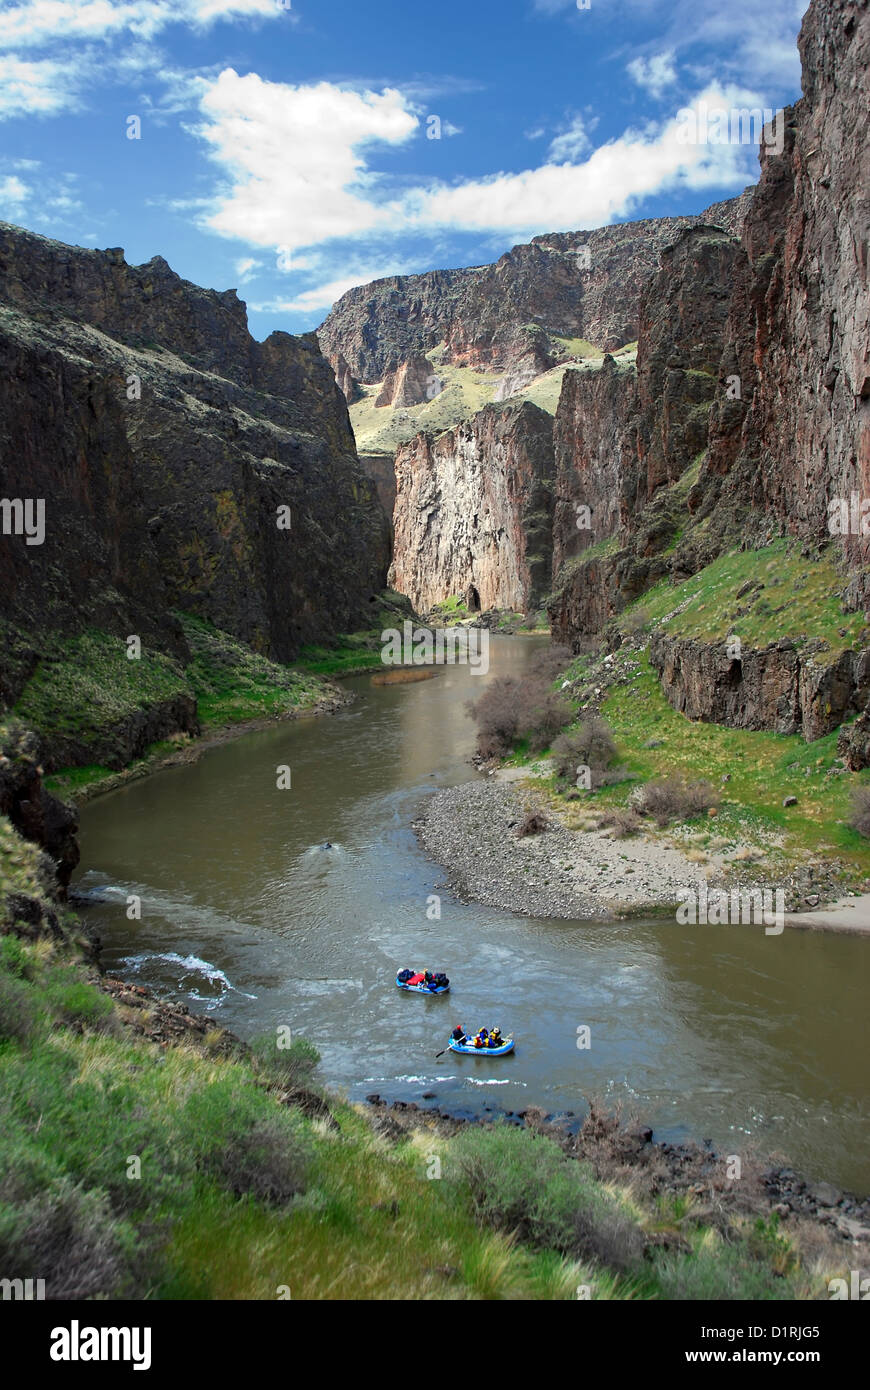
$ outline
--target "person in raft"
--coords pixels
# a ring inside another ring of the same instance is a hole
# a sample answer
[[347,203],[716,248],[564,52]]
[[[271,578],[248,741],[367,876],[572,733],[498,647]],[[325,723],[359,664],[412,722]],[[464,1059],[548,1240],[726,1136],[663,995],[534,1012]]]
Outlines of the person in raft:
[[424,972],[419,972],[412,975],[406,982],[409,985],[418,985],[424,983]]
[[456,1026],[452,1032],[451,1037],[452,1041],[460,1045],[466,1043],[468,1039],[463,1028],[460,1026]]

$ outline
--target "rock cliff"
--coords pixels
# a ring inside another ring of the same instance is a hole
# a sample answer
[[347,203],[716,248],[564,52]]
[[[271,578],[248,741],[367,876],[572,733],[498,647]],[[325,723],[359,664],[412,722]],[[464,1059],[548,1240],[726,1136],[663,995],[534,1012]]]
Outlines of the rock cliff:
[[[849,0],[814,0],[804,18],[800,39],[803,99],[786,112],[783,152],[762,149],[762,175],[745,221],[742,237],[744,257],[736,267],[722,371],[740,377],[741,400],[719,399],[711,424],[710,447],[692,506],[705,513],[738,497],[752,503],[767,525],[818,538],[827,537],[830,502],[870,494],[870,194],[867,177],[870,160],[867,113],[870,108],[870,16],[867,5]],[[842,541],[850,563],[861,566],[870,556],[867,537],[848,533]]]
[[445,342],[449,363],[528,377],[531,363],[541,372],[571,353],[558,339],[585,339],[608,351],[636,339],[640,288],[657,267],[660,253],[684,227],[706,219],[737,232],[751,202],[751,189],[738,198],[714,205],[703,216],[648,219],[593,230],[540,236],[507,252],[494,264],[464,269],[431,271],[420,275],[390,277],[350,290],[336,303],[319,331],[320,344],[347,392],[352,382],[378,382],[409,359]]
[[40,545],[19,534],[0,535],[0,610],[5,621],[0,692],[12,701],[38,660],[41,632],[99,627],[122,636],[133,633],[169,652],[184,654],[184,640],[170,609],[194,612],[278,660],[290,660],[306,640],[364,625],[370,596],[382,587],[389,556],[388,527],[370,481],[359,466],[344,400],[312,334],[299,339],[277,332],[260,344],[248,334],[245,307],[232,291],[217,294],[180,279],[160,257],[139,268],[127,265],[120,249],[101,252],[66,246],[0,223],[0,452],[4,498],[45,500],[45,535]]
[[528,402],[510,405],[489,405],[463,425],[436,437],[421,433],[397,451],[394,560],[390,573],[390,586],[408,595],[416,610],[425,611],[436,603],[458,594],[473,609],[510,609],[524,612],[538,604],[549,583],[552,559],[553,453],[551,416]]

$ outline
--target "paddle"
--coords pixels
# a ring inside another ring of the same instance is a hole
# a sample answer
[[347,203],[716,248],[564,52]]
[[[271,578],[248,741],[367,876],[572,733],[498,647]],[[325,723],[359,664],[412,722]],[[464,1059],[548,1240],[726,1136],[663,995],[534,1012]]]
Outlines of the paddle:
[[[446,1053],[449,1048],[445,1048],[435,1055],[435,1060],[437,1060]],[[467,1036],[463,1035],[462,1039],[456,1041],[460,1041],[463,1043],[467,1043],[469,1040]]]

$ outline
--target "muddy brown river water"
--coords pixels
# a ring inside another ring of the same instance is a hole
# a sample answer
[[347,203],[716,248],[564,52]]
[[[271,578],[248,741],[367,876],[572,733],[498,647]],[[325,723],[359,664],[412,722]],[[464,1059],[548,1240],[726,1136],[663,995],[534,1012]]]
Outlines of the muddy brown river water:
[[[463,707],[495,675],[522,671],[536,639],[494,638],[488,677],[457,665],[417,683],[373,685],[369,676],[348,681],[360,698],[336,716],[284,723],[213,748],[198,761],[129,785],[82,808],[82,862],[75,887],[86,898],[83,913],[102,938],[107,969],[191,1005],[247,1039],[285,1024],[316,1042],[325,1080],[357,1099],[371,1092],[458,1111],[521,1110],[530,1104],[583,1114],[586,1097],[597,1096],[654,1126],[657,1138],[708,1138],[725,1153],[781,1154],[809,1175],[870,1192],[870,1072],[867,1065],[867,939],[794,931],[768,937],[755,926],[679,926],[674,922],[588,923],[536,920],[458,902],[442,886],[442,871],[423,856],[410,825],[431,791],[469,779],[474,730]],[[497,1023],[517,1037],[516,1053],[496,1060],[436,1055],[457,1021],[469,1028]],[[427,999],[395,989],[395,969],[406,964],[442,969],[452,977],[451,994]],[[142,898],[142,920],[127,919],[127,896]],[[276,788],[279,765],[291,767],[291,789]],[[577,1049],[577,1029],[591,1027],[591,1049]],[[435,893],[441,897],[440,921],[426,914]]]

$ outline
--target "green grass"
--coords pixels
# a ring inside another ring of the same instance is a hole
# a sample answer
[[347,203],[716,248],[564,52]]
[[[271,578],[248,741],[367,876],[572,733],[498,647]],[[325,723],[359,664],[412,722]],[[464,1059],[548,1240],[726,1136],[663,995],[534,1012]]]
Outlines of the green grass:
[[[799,647],[817,639],[829,643],[829,652],[816,655],[818,661],[830,660],[841,650],[859,645],[866,629],[862,612],[845,613],[841,596],[845,583],[831,548],[818,559],[802,559],[799,547],[781,539],[759,551],[734,552],[724,555],[678,586],[664,579],[623,612],[616,624],[624,631],[639,612],[649,627],[656,623],[671,635],[714,643],[737,635],[746,646],[762,647],[787,634]],[[764,585],[737,599],[737,592],[746,581]]]
[[[422,430],[437,435],[470,418],[494,399],[496,390],[504,376],[504,372],[484,372],[444,362],[446,347],[443,343],[425,354],[444,389],[432,399],[410,407],[374,406],[383,383],[362,385],[362,398],[350,406],[350,417],[360,452],[392,452]],[[550,335],[547,340],[554,357],[562,360],[510,397],[511,401],[528,400],[550,414],[555,414],[565,371],[569,369],[598,370],[603,360],[603,352],[587,340]],[[636,343],[619,350],[616,360],[627,363],[633,360]],[[538,325],[527,325],[537,336],[543,332]]]
[[203,620],[179,613],[179,617],[193,657],[184,671],[196,697],[198,715],[204,730],[265,717],[276,717],[311,708],[324,694],[323,685],[308,671],[303,671],[271,661]]
[[46,651],[12,711],[16,717],[51,740],[73,740],[85,749],[100,742],[95,732],[119,723],[145,708],[179,695],[192,695],[192,688],[181,666],[165,654],[143,647],[140,660],[128,659],[125,640],[99,630],[90,629],[68,640],[57,634],[46,641]]
[[370,634],[351,634],[338,637],[334,645],[308,644],[301,649],[297,662],[298,669],[320,677],[339,676],[369,669],[380,669],[382,665],[379,644],[375,650]]
[[[721,790],[723,799],[716,817],[707,823],[708,832],[729,843],[760,836],[765,844],[765,860],[785,864],[809,855],[839,860],[848,879],[857,880],[870,873],[870,844],[849,827],[851,788],[870,778],[870,772],[847,776],[827,775],[836,765],[836,732],[809,744],[797,735],[742,730],[688,719],[670,706],[645,653],[619,651],[613,665],[624,681],[613,686],[602,701],[602,715],[614,733],[623,767],[642,781],[677,774],[690,779],[705,778]],[[599,805],[624,803],[635,781],[596,792],[594,802]],[[589,674],[589,663],[580,658],[566,673],[569,678]],[[789,795],[797,796],[797,806],[784,808],[781,802]],[[661,746],[651,749],[643,746],[650,740],[660,740]]]

